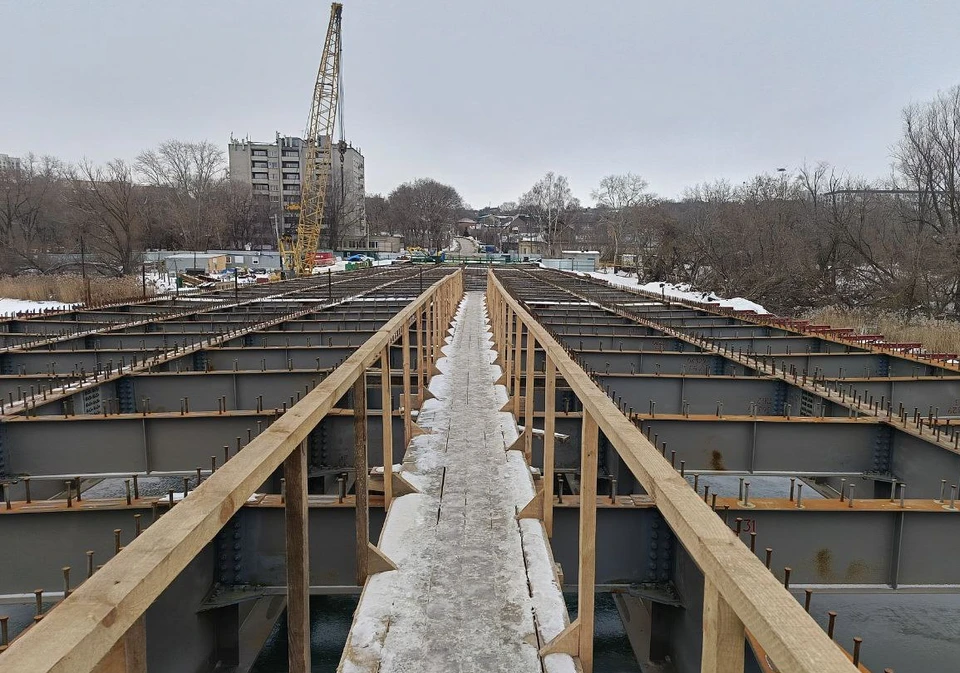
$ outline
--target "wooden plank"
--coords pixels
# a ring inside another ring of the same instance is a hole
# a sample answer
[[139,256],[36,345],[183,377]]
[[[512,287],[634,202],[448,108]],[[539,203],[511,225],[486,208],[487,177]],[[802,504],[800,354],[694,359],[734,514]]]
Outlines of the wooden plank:
[[504,364],[504,372],[506,376],[505,386],[508,397],[512,394],[513,387],[512,366],[512,353],[513,355],[512,345],[514,321],[512,311],[507,310],[506,323],[505,338],[502,345]]
[[363,586],[368,576],[369,512],[367,431],[367,409],[365,376],[361,376],[355,382],[353,388],[354,414],[355,498],[356,544],[357,572],[357,586]]
[[401,331],[402,369],[403,367],[403,407],[404,411],[403,415],[404,421],[404,446],[408,446],[412,438],[412,412],[411,405],[412,401],[410,380],[411,374],[410,343],[410,325],[406,324]]
[[115,643],[107,654],[94,669],[94,673],[147,673],[145,616],[141,616],[133,624],[123,637]]
[[92,670],[92,673],[126,673],[126,660],[124,639],[122,638],[115,642],[108,652]]
[[392,342],[398,330],[444,282],[453,282],[454,276],[448,276],[427,289],[422,296],[391,319],[301,400],[193,491],[191,495],[128,544],[123,551],[74,591],[41,621],[15,641],[0,659],[0,671],[22,673],[79,673],[92,670],[160,594],[203,549],[256,490],[278,469],[286,457],[302,442],[366,369],[377,360],[384,345]]
[[743,623],[719,593],[716,586],[709,578],[705,578],[704,585],[703,616],[703,629],[701,673],[743,673],[744,667],[745,636]]
[[426,308],[425,304],[417,314],[418,325],[417,350],[418,391],[419,402],[417,407],[421,409],[425,400],[424,396],[424,392],[426,388],[426,337],[427,333],[426,324]]
[[290,673],[310,673],[309,557],[308,526],[307,452],[304,441],[286,457],[283,465],[286,488],[285,505],[285,533],[287,588],[288,666]]
[[571,623],[552,640],[546,644],[538,651],[541,658],[552,654],[565,654],[575,657],[579,656],[580,633],[581,633],[580,621],[578,617]]
[[545,381],[544,443],[544,523],[548,536],[552,538],[553,532],[553,507],[555,483],[555,410],[556,382],[556,369],[552,359],[547,355],[545,361],[546,372]]
[[532,465],[532,447],[534,411],[535,349],[536,342],[532,335],[528,332],[525,366],[526,371],[525,382],[524,417],[525,433],[524,446],[524,453],[528,465]]
[[146,630],[145,615],[141,615],[128,630],[123,639],[126,662],[126,673],[147,673]]
[[719,589],[720,593],[780,669],[786,673],[854,673],[856,669],[816,623],[763,565],[679,475],[634,425],[627,419],[543,327],[533,319],[518,301],[507,293],[494,273],[490,270],[487,282],[501,295],[503,301],[527,323],[556,365],[559,373],[578,396],[586,413],[590,414],[643,487],[651,496],[670,527],[701,570]]
[[524,325],[518,318],[516,329],[514,351],[512,356],[513,370],[513,390],[512,401],[513,407],[512,411],[516,419],[520,419],[520,394],[521,384],[520,380],[521,374],[522,350],[522,341],[524,333]]
[[580,624],[579,637],[579,656],[583,673],[593,673],[593,648],[595,593],[596,543],[597,481],[598,461],[598,428],[596,422],[589,413],[585,413],[582,422],[580,495],[581,499],[579,533],[578,611],[577,620]]
[[392,498],[392,478],[393,454],[392,401],[392,392],[389,355],[389,349],[385,347],[381,355],[381,385],[382,433],[384,488],[384,508],[388,509]]

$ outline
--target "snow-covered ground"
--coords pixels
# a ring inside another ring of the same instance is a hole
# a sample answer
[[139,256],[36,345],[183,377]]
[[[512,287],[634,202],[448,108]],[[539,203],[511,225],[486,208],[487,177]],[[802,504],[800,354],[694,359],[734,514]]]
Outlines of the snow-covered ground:
[[35,301],[5,298],[0,298],[0,315],[8,315],[23,312],[50,310],[61,310],[70,308],[76,304],[63,303],[52,301]]
[[730,299],[719,297],[715,293],[697,291],[687,284],[678,284],[656,281],[641,284],[635,274],[619,275],[611,271],[609,272],[592,272],[587,275],[623,286],[632,287],[658,294],[663,294],[671,298],[700,302],[719,303],[720,306],[732,308],[736,310],[749,310],[764,314],[770,313],[762,305],[741,297],[735,297]]

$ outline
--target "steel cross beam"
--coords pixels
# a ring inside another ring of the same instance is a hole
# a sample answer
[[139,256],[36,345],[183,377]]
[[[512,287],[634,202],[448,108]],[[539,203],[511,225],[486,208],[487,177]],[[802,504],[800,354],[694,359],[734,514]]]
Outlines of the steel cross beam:
[[[334,302],[320,301],[309,307],[252,325],[204,340],[182,349],[176,344],[173,350],[164,351],[138,365],[132,364],[125,366],[119,364],[116,373],[106,372],[103,377],[107,380],[114,380],[135,372],[149,371],[151,367],[176,357],[182,357],[223,344],[227,340],[262,330],[309,314],[328,307],[341,305],[407,279],[405,275],[392,281],[365,290]],[[101,378],[95,371],[92,375],[81,376],[80,380],[71,384],[65,384],[59,390],[54,389],[49,396],[55,399],[74,395],[98,384]],[[41,401],[48,401],[47,396],[42,400],[38,400],[39,394],[16,402],[12,409],[7,409],[3,412],[8,414],[25,410]],[[0,472],[4,469],[0,464]]]
[[[426,305],[432,305],[439,316],[441,303],[445,320],[455,308],[452,295],[462,293],[462,274],[456,271],[433,284],[415,301],[399,312],[315,389],[203,483],[169,515],[162,517],[32,628],[5,651],[0,665],[20,673],[91,671],[140,618],[147,608],[203,550],[250,496],[305,441],[312,430],[381,355],[384,347],[401,338],[401,333]],[[306,577],[300,577],[293,587],[300,590]],[[292,522],[288,506],[286,524],[289,533]],[[366,500],[365,489],[358,492]]]
[[[187,310],[167,314],[155,315],[139,320],[112,323],[106,326],[59,336],[38,339],[32,342],[0,348],[0,354],[10,352],[43,346],[47,346],[80,337],[85,337],[118,330],[140,327],[153,323],[158,319],[166,320],[204,313],[208,311],[239,307],[262,302],[266,299],[278,299],[316,288],[310,285],[282,292],[264,297],[257,297],[240,301],[227,301],[204,306],[194,306]],[[347,278],[336,282],[348,282],[353,279]],[[94,324],[101,324],[100,320]]]
[[[925,443],[937,448],[940,452],[923,451],[923,461],[911,460],[906,451],[895,452],[892,471],[898,475],[903,483],[919,483],[922,496],[930,493],[926,490],[935,484],[929,475],[948,475],[960,473],[960,450],[953,446],[955,440],[947,435],[928,431],[924,433],[922,423],[908,425],[904,417],[901,423],[893,421],[891,409],[881,410],[871,405],[868,399],[852,399],[836,393],[827,386],[821,386],[819,379],[813,378],[803,381],[798,373],[776,370],[773,364],[766,368],[758,356],[743,355],[726,351],[709,340],[689,335],[682,331],[656,323],[633,313],[618,305],[606,309],[624,318],[631,319],[647,327],[661,330],[665,333],[695,346],[712,351],[715,355],[759,371],[771,377],[777,378],[802,393],[806,393],[822,400],[821,404],[839,405],[858,415],[873,416],[881,422],[901,430],[897,437],[908,435],[910,439],[901,439],[904,445],[910,445],[909,452],[920,452],[917,448]],[[578,294],[568,289],[553,286],[584,301],[595,301],[602,306],[602,302]]]
[[[749,629],[783,671],[854,671],[853,667],[842,653],[754,556],[738,541],[640,432],[596,386],[554,339],[501,284],[497,275],[491,271],[488,277],[488,296],[493,303],[506,306],[544,347],[564,378],[575,388],[584,408],[654,500],[670,527],[704,573],[707,580],[704,613],[704,670],[736,670],[743,665],[744,627]],[[594,540],[581,543],[580,554],[593,549]],[[501,306],[494,306],[492,313],[502,315]],[[581,517],[581,540],[585,532]]]

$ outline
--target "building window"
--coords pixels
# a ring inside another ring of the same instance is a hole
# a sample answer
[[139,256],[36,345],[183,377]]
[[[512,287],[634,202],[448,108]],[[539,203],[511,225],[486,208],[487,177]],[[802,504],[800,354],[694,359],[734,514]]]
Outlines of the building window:
[[278,162],[276,161],[270,161],[269,164],[269,168],[278,168]]
[[277,150],[275,149],[270,149],[269,152],[269,156],[272,157],[277,157]]
[[270,187],[270,191],[275,191],[273,192],[279,191],[279,186],[276,184],[271,184]]
[[252,163],[252,167],[257,168],[267,168],[267,162],[265,161],[253,161]]
[[270,195],[270,201],[273,202],[279,202],[280,198],[279,195]]
[[282,154],[283,158],[290,157],[299,158],[299,152],[295,151],[285,150]]
[[265,172],[261,173],[257,172],[253,172],[255,173],[252,173],[252,179],[255,180],[267,180],[269,175]]
[[267,155],[267,151],[265,150],[253,150],[252,152],[252,156],[255,156],[260,157],[258,156],[266,157]]
[[284,168],[288,168],[299,169],[299,162],[284,161],[283,163],[282,161],[282,167]]
[[299,181],[300,177],[299,173],[283,173],[283,178],[286,182],[287,180],[291,181]]

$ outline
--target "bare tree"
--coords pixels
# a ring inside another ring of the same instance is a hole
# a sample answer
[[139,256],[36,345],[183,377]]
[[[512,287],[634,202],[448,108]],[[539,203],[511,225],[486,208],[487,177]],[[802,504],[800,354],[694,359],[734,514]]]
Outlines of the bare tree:
[[239,249],[260,247],[272,241],[273,231],[270,221],[271,210],[269,201],[252,193],[245,185],[225,180],[218,188],[218,205],[224,226],[218,233],[220,234],[219,247]]
[[224,178],[224,152],[211,142],[188,142],[170,140],[160,144],[158,148],[141,153],[137,158],[135,166],[140,177],[146,184],[160,189],[165,198],[165,217],[171,227],[175,229],[181,245],[188,249],[205,250],[217,236],[218,229],[224,225],[217,203],[217,191]]
[[895,151],[897,167],[907,187],[917,192],[914,206],[904,212],[909,213],[909,222],[922,234],[931,236],[941,252],[947,251],[950,273],[941,280],[949,285],[952,296],[947,309],[956,316],[960,316],[960,194],[958,182],[960,178],[960,86],[955,86],[927,103],[908,106],[903,113],[903,136]]
[[371,232],[378,233],[398,233],[390,220],[388,203],[387,199],[380,194],[369,194],[365,196],[365,210],[368,228]]
[[562,235],[571,211],[580,208],[579,201],[574,197],[565,176],[554,174],[551,170],[527,192],[520,197],[519,206],[536,219],[548,248],[549,254],[556,255],[561,247]]
[[97,166],[86,160],[69,172],[72,188],[70,202],[73,207],[80,236],[85,238],[92,252],[96,253],[102,263],[100,268],[118,275],[133,273],[139,265],[142,235],[154,213],[147,191],[135,183],[132,166],[117,158],[103,166]]
[[402,184],[391,192],[388,198],[389,210],[392,221],[396,223],[404,237],[407,245],[419,245],[435,249],[441,249],[449,242],[452,226],[462,206],[462,199],[456,189],[432,179],[422,178],[411,182]]
[[[649,229],[641,232],[641,224],[644,220],[643,209],[655,203],[655,196],[647,192],[648,182],[640,176],[629,172],[621,175],[608,175],[601,179],[599,187],[590,194],[596,202],[600,215],[600,221],[609,232],[613,241],[613,259],[615,264],[619,262],[621,246],[629,236],[635,248],[642,249],[650,243]],[[640,260],[637,256],[638,268]]]
[[49,156],[39,157],[29,153],[22,161],[19,168],[0,172],[0,248],[5,259],[3,265],[5,272],[15,272],[24,268],[43,269],[43,253],[55,251],[62,242],[62,182],[63,168],[58,159]]

